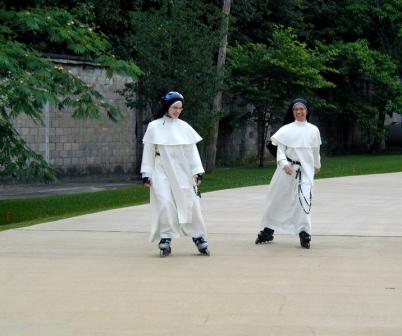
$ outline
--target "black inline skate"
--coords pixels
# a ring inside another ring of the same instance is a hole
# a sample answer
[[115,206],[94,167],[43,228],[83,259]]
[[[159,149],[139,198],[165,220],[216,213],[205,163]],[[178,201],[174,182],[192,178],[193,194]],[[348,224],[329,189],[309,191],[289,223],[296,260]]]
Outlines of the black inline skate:
[[197,238],[192,238],[192,239],[198,250],[201,254],[209,256],[210,254],[209,250],[208,249],[208,243],[203,237],[199,237]]
[[309,249],[310,247],[311,235],[304,231],[302,231],[299,233],[300,243],[303,248]]
[[159,243],[160,255],[160,257],[165,257],[170,255],[171,253],[171,239],[169,238],[162,238]]
[[271,229],[266,227],[264,229],[259,232],[255,242],[255,244],[258,244],[267,243],[273,240],[274,239],[273,232],[274,234],[274,230]]

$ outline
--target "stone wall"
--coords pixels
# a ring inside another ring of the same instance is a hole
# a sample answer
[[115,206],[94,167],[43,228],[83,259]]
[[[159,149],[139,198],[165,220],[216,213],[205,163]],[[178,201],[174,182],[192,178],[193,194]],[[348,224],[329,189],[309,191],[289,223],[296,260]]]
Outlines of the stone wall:
[[[252,107],[248,105],[244,107],[240,107],[227,104],[225,111],[225,117],[220,121],[218,137],[217,156],[217,165],[222,166],[251,165],[259,165],[259,158],[258,153],[259,145],[257,125],[255,121],[243,117]],[[264,148],[265,152],[265,163],[269,160],[273,159],[266,148]]]
[[392,116],[386,116],[385,125],[386,123],[386,142],[389,146],[396,147],[402,147],[402,114],[398,113],[393,113]]
[[[217,156],[217,164],[221,166],[246,165],[254,165],[258,164],[258,135],[256,122],[249,119],[241,122],[232,122],[239,113],[236,108],[235,117],[229,108],[234,108],[230,105],[220,123]],[[359,153],[363,153],[369,151],[369,142],[365,131],[357,121],[343,114],[330,114],[323,113],[320,115],[312,115],[310,122],[317,126],[320,130],[322,142],[321,151],[323,155]],[[387,116],[385,123],[387,131],[387,135],[386,140],[383,144],[383,149],[388,149],[388,147],[401,148],[402,144],[402,114],[395,113],[391,116]],[[265,147],[265,157],[264,164],[269,164],[274,160]],[[271,135],[282,125],[271,125]],[[247,111],[245,108],[240,114]]]
[[117,75],[107,79],[105,68],[83,62],[63,59],[52,59],[56,63],[61,64],[66,70],[78,76],[85,82],[92,85],[104,96],[105,101],[120,107],[124,113],[124,119],[116,123],[111,121],[103,112],[100,120],[88,119],[84,120],[74,119],[70,110],[59,110],[49,105],[45,106],[43,113],[44,126],[38,125],[24,115],[18,118],[15,124],[18,131],[32,149],[40,153],[50,163],[56,166],[61,171],[63,176],[81,176],[99,174],[103,175],[112,174],[133,174],[136,161],[135,111],[127,108],[124,98],[118,93],[130,79]]
[[251,164],[257,162],[258,150],[258,146],[257,142],[258,140],[256,127],[252,122],[248,123],[232,128],[227,126],[224,122],[220,124],[217,154],[217,165],[228,166],[250,163]]

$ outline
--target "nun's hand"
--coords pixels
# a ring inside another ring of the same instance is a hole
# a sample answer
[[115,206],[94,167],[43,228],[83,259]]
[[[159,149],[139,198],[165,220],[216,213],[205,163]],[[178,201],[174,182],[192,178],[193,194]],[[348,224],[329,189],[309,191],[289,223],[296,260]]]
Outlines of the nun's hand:
[[201,174],[197,174],[193,176],[195,182],[197,187],[201,184],[203,176]]
[[315,175],[316,173],[317,175],[320,171],[320,168],[314,168]]
[[145,177],[141,180],[143,180],[143,184],[144,186],[149,188],[150,186],[151,188],[152,182],[151,184],[151,179],[149,177]]
[[293,168],[291,164],[286,164],[283,169],[284,169],[285,173],[288,175],[292,175],[294,172]]

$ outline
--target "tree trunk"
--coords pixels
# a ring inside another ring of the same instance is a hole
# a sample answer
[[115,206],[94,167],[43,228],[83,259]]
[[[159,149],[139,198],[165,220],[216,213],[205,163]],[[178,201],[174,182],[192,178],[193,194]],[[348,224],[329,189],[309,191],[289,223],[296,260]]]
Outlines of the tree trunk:
[[143,147],[142,139],[144,134],[143,127],[144,129],[143,122],[143,118],[144,112],[142,108],[136,108],[136,123],[135,127],[136,137],[136,155],[135,172],[139,174],[140,173],[142,157]]
[[[260,129],[258,137],[259,139],[259,147],[258,151],[259,159],[259,166],[260,168],[264,166],[265,152],[265,139],[264,141],[265,136],[265,132],[264,128],[266,128],[262,125],[257,127],[260,128]],[[259,122],[263,123],[262,122],[261,119]]]
[[377,123],[377,130],[375,136],[375,138],[372,145],[371,150],[372,153],[377,153],[383,151],[385,148],[384,141],[383,143],[384,137],[384,130],[385,118],[386,114],[384,111],[380,111],[378,116]]
[[268,115],[268,104],[265,104],[263,111],[259,112],[258,115],[257,127],[258,133],[258,149],[259,163],[259,167],[263,167],[264,166],[265,156],[265,151],[266,143],[267,139],[268,127],[270,121]]
[[[223,80],[223,69],[225,62],[226,58],[227,42],[228,33],[229,17],[231,5],[232,0],[223,0],[222,17],[222,22],[221,31],[222,39],[220,45],[217,62],[218,88],[213,104],[214,111],[223,111],[221,84],[222,85]],[[208,172],[212,171],[215,167],[216,161],[217,144],[219,128],[219,120],[216,120],[209,133],[205,150],[206,170]]]

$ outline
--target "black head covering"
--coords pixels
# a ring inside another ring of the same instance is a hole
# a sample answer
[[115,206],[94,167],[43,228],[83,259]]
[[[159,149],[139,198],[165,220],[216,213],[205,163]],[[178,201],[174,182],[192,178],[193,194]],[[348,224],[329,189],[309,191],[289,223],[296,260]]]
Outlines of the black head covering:
[[170,91],[164,95],[161,100],[161,104],[162,104],[161,108],[155,118],[159,118],[166,114],[169,109],[171,105],[178,101],[184,102],[184,98],[183,95],[178,92],[174,91]]
[[306,107],[307,111],[306,120],[309,121],[310,117],[310,108],[309,104],[306,99],[300,98],[295,98],[289,106],[283,122],[284,126],[286,124],[288,124],[294,121],[293,109],[294,105],[298,104],[302,104]]

